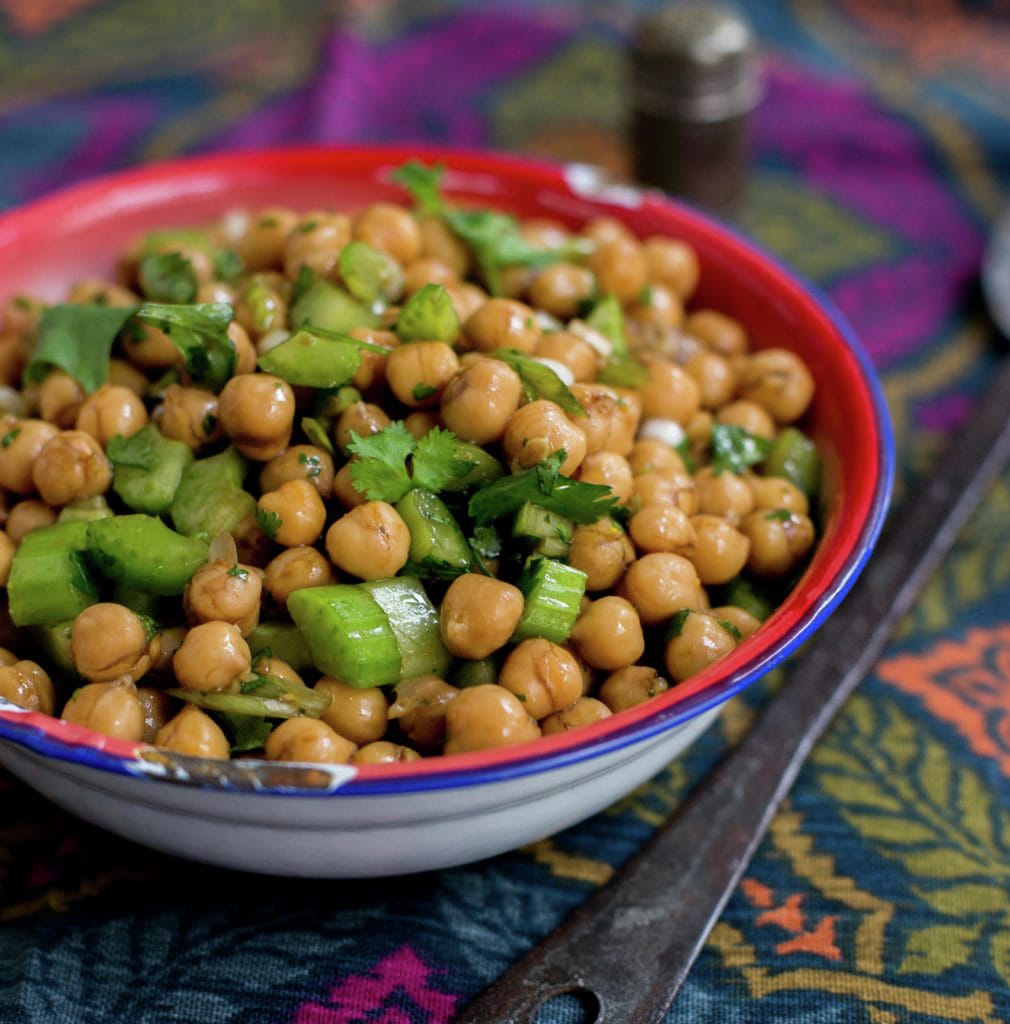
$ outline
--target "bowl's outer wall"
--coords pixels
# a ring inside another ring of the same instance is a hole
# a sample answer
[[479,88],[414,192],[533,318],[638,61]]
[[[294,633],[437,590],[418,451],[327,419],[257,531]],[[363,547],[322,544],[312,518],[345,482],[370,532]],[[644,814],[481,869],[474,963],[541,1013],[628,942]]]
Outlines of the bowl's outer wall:
[[[703,281],[693,307],[712,306],[743,321],[757,347],[780,346],[800,352],[814,375],[818,393],[806,427],[816,439],[825,458],[826,516],[816,555],[792,594],[754,637],[716,665],[660,697],[582,732],[547,738],[530,747],[477,753],[405,766],[364,766],[338,793],[349,796],[475,785],[590,758],[668,729],[725,701],[787,655],[831,612],[863,566],[883,522],[893,473],[893,443],[884,400],[868,359],[831,305],[756,247],[699,214],[654,193],[642,193],[629,204],[624,191],[612,202],[606,192],[595,196],[573,191],[560,168],[495,155],[375,147],[355,150],[308,149],[226,154],[144,168],[79,186],[0,218],[0,279],[4,293],[33,292],[56,301],[76,279],[115,272],[115,256],[146,230],[200,224],[234,208],[255,208],[282,203],[301,209],[325,208],[350,209],[381,199],[403,202],[403,190],[389,181],[390,170],[412,156],[447,163],[446,192],[454,201],[500,206],[523,216],[553,216],[575,226],[599,214],[617,216],[639,235],[662,234],[684,238],[698,250]],[[124,774],[131,747],[38,716],[0,712],[0,734],[55,755]]]

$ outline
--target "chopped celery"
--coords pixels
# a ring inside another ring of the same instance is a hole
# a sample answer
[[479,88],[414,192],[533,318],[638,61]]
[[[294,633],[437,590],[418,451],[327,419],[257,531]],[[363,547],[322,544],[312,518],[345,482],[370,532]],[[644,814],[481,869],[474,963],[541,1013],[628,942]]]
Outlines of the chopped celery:
[[500,668],[500,659],[492,656],[479,660],[469,660],[461,661],[454,669],[449,679],[452,685],[462,689],[481,685],[498,683]]
[[294,592],[288,598],[288,610],[304,636],[315,665],[319,670],[353,686],[371,686],[397,682],[400,678],[401,660],[397,641],[386,614],[368,591],[356,585],[337,584],[323,587],[301,589]]
[[535,554],[556,558],[565,558],[569,554],[574,526],[572,521],[531,502],[526,502],[516,513],[512,533],[513,537],[533,542]]
[[341,250],[338,266],[340,276],[346,288],[354,298],[371,306],[377,302],[385,304],[397,300],[402,292],[404,284],[403,274],[397,263],[385,253],[361,241],[352,241]]
[[360,365],[360,350],[352,344],[320,336],[305,330],[300,330],[258,358],[258,367],[295,385],[317,388],[330,388],[339,387],[349,382]]
[[426,284],[406,301],[401,309],[396,326],[396,332],[401,342],[424,340],[442,341],[451,345],[459,337],[460,323],[451,299],[445,287],[437,284]]
[[229,448],[216,455],[190,463],[185,470],[170,508],[170,516],[176,529],[185,536],[200,535],[209,540],[222,531],[232,532],[243,520],[255,515],[256,499],[241,488],[245,473],[245,461],[234,448]]
[[549,558],[531,557],[525,564],[517,583],[525,598],[524,611],[513,637],[516,641],[534,637],[542,637],[558,644],[563,643],[568,639],[577,617],[587,578],[585,573],[573,567]]
[[94,521],[86,527],[89,554],[103,575],[127,587],[165,596],[182,594],[186,584],[207,557],[207,543],[196,537],[186,537],[170,529],[158,518],[141,514],[134,514]]
[[501,348],[494,351],[493,356],[509,365],[520,377],[526,398],[531,401],[540,398],[552,401],[567,413],[574,416],[585,417],[587,412],[558,374],[551,368],[536,358],[514,349]]
[[113,589],[112,599],[115,603],[123,605],[138,615],[157,620],[160,616],[160,600],[158,596],[145,590],[126,586],[118,582]]
[[62,508],[57,518],[57,523],[78,522],[89,522],[96,519],[107,518],[114,514],[104,496],[99,495],[91,498],[82,499],[67,505]]
[[64,621],[30,627],[28,631],[33,647],[38,651],[44,665],[65,675],[77,675],[76,668],[70,652],[71,635],[74,619],[68,619]]
[[186,468],[193,460],[192,450],[185,443],[165,437],[154,424],[148,424],[128,439],[118,435],[110,440],[107,447],[107,454],[114,467],[113,489],[128,507],[137,512],[159,514],[167,511],[171,505]]
[[258,675],[242,682],[239,691],[193,691],[181,688],[168,690],[170,695],[203,708],[219,712],[273,718],[311,717],[318,718],[330,703],[330,698],[324,694],[300,684],[272,676]]
[[412,535],[408,559],[409,571],[425,577],[452,578],[469,571],[472,566],[472,554],[462,531],[446,505],[432,492],[420,488],[408,492],[394,507]]
[[821,460],[813,441],[797,428],[787,427],[779,433],[762,465],[762,475],[783,477],[791,482],[806,494],[809,499],[816,497],[819,487],[821,468]]
[[451,657],[442,640],[436,610],[418,579],[410,576],[364,582],[358,585],[369,593],[386,614],[399,648],[401,661],[400,678],[405,679],[428,674],[443,676],[448,668]]
[[246,639],[251,652],[254,658],[262,652],[269,651],[270,655],[285,662],[301,675],[314,668],[311,654],[301,631],[292,623],[267,621],[259,623]]
[[88,547],[89,523],[78,521],[55,524],[33,530],[24,537],[14,556],[7,586],[11,620],[18,626],[47,624],[75,618],[80,611],[98,601],[98,588],[84,554]]
[[307,323],[335,332],[346,332],[358,327],[375,327],[379,325],[379,317],[366,306],[360,303],[344,290],[326,280],[317,279],[290,309],[289,322],[294,329],[300,329]]

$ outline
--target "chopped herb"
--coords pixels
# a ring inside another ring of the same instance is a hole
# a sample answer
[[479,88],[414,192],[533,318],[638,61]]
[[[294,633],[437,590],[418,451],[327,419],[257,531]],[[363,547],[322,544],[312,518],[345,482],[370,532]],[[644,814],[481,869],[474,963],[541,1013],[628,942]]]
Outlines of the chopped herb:
[[212,258],[214,273],[217,278],[228,283],[234,282],[242,274],[244,267],[242,259],[234,249],[227,248],[216,251]]
[[315,275],[312,269],[308,266],[303,264],[299,270],[294,283],[289,303],[289,309],[292,309],[312,286],[315,281]]
[[227,572],[228,577],[236,578],[244,582],[248,579],[248,570],[235,563]]
[[426,489],[437,493],[466,478],[478,463],[467,457],[456,435],[448,430],[436,427],[427,432],[417,443],[412,462],[412,477],[414,486]]
[[419,382],[413,387],[412,392],[413,398],[417,401],[422,401],[437,393],[438,389],[437,387]]
[[271,229],[279,227],[280,223],[277,217],[271,216],[260,217],[257,223],[258,228]]
[[469,542],[471,547],[480,557],[491,559],[499,557],[502,551],[502,542],[498,531],[492,526],[485,525],[476,527],[474,533]]
[[145,630],[145,640],[149,643],[160,631],[155,621],[150,617],[143,614],[135,613],[140,620]]
[[667,628],[666,635],[667,640],[680,636],[687,619],[693,613],[693,609],[680,609],[672,618]]
[[21,311],[30,312],[33,308],[32,300],[25,296],[19,295],[12,300],[14,307]]
[[150,301],[176,304],[191,303],[196,295],[198,284],[192,262],[178,251],[149,253],[141,257],[138,267],[138,278],[143,295]]
[[742,635],[738,628],[732,623],[727,620],[720,618],[716,618],[716,622],[734,638],[739,643],[742,639]]
[[222,721],[230,741],[230,753],[234,755],[256,750],[262,748],[273,727],[271,722],[263,717],[245,714],[217,713],[217,717]]
[[743,428],[735,425],[715,424],[712,428],[712,468],[717,476],[726,470],[739,475],[743,473],[751,466],[761,462],[771,450],[772,442],[766,439],[750,433]]
[[617,498],[609,486],[574,481],[560,474],[560,469],[568,455],[562,448],[532,468],[500,478],[477,491],[470,500],[468,511],[477,523],[483,525],[513,513],[528,501],[578,523],[590,523],[614,514],[617,507]]
[[443,211],[443,201],[440,193],[441,181],[446,169],[443,163],[428,167],[417,161],[411,160],[399,167],[392,175],[392,180],[405,188],[413,199],[418,212],[428,215],[440,215]]
[[302,234],[308,234],[315,230],[319,227],[319,221],[315,219],[310,219],[300,223],[297,227],[298,232]]
[[16,427],[5,433],[0,443],[0,447],[7,449],[13,444],[22,431],[22,428]]
[[646,285],[641,292],[638,299],[639,304],[646,307],[651,307],[654,303],[654,293],[651,285]]
[[167,304],[143,303],[136,312],[137,320],[157,327],[166,332],[185,358],[186,369],[195,380],[216,391],[220,390],[234,373],[237,355],[234,343],[226,332],[233,319],[233,308],[226,303],[210,303],[180,306]]
[[258,524],[263,533],[271,540],[275,539],[278,531],[283,524],[282,518],[275,512],[261,508],[257,508],[256,516]]
[[119,433],[109,440],[106,447],[106,454],[109,460],[116,466],[130,467],[148,471],[154,469],[158,463],[159,457],[151,443],[151,435],[142,431],[127,438]]
[[675,446],[675,449],[681,457],[688,472],[693,474],[696,469],[696,465],[695,460],[691,452],[691,447],[689,439],[686,436],[680,443]]
[[324,425],[320,420],[310,417],[303,417],[300,424],[303,432],[310,441],[330,454],[334,454],[335,450]]
[[202,432],[208,437],[212,434],[216,427],[218,422],[218,417],[214,414],[210,412],[207,412],[204,417],[202,423]]
[[524,704],[527,702],[527,698],[526,694],[522,693],[516,693],[516,696],[519,701]]
[[304,466],[308,467],[306,475],[310,479],[319,476],[321,472],[321,461],[318,455],[314,454],[310,455],[304,452],[299,452],[299,463]]
[[768,520],[775,520],[783,522],[789,522],[792,518],[792,513],[789,509],[779,508],[767,513],[765,517]]

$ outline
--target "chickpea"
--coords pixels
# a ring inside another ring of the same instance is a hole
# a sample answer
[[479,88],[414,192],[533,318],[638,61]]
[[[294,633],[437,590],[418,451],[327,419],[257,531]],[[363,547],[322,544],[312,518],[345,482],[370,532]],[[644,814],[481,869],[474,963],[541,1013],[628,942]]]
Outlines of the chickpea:
[[694,549],[690,557],[703,584],[708,585],[726,583],[742,570],[747,561],[751,544],[749,538],[721,517],[705,514],[692,517],[696,540]]
[[[360,391],[365,392],[382,384],[385,380],[387,355],[363,349],[359,351],[360,363],[351,381],[352,385]],[[400,345],[396,335],[390,331],[371,328],[357,327],[348,332],[351,337],[391,350]]]
[[702,350],[697,353],[686,362],[684,368],[695,380],[699,386],[702,407],[715,411],[726,404],[733,396],[736,385],[735,373],[729,361],[712,351]]
[[600,293],[613,293],[621,303],[630,303],[641,293],[648,281],[648,265],[643,248],[636,238],[624,237],[611,240],[598,246],[588,258],[588,265],[595,276]]
[[586,456],[577,473],[577,478],[580,482],[609,486],[620,503],[627,504],[633,493],[633,478],[631,469],[625,457],[612,452],[602,451]]
[[416,751],[409,747],[382,740],[365,744],[351,757],[351,763],[358,764],[383,764],[409,762],[420,760],[420,754]]
[[259,461],[268,461],[283,451],[290,441],[295,411],[295,397],[289,384],[270,374],[250,373],[233,377],[226,384],[219,397],[219,418],[225,431],[242,454]]
[[10,666],[15,664],[21,659],[10,650],[0,646],[0,667]]
[[32,474],[33,481],[42,498],[50,505],[60,506],[101,494],[108,490],[112,481],[112,468],[100,444],[89,434],[75,430],[60,432],[46,444],[37,457]]
[[529,715],[539,720],[574,703],[583,693],[583,669],[574,655],[566,648],[542,638],[533,638],[522,641],[508,656],[502,665],[497,684],[515,694]]
[[130,364],[145,370],[166,370],[183,364],[184,356],[165,331],[153,326],[139,323],[135,329],[125,332],[122,344],[125,355]]
[[730,605],[724,605],[711,609],[711,614],[718,620],[729,623],[740,633],[741,639],[745,639],[754,633],[761,626],[761,620],[741,607]]
[[39,385],[39,409],[42,419],[64,429],[72,428],[85,395],[83,389],[75,379],[62,370],[57,369],[49,372]]
[[[448,284],[446,289],[460,323],[464,324],[488,301],[489,296],[482,288],[470,282],[463,281],[457,284]],[[460,347],[470,347],[465,335],[459,340],[463,343]]]
[[683,304],[675,292],[662,283],[651,282],[644,287],[634,303],[627,308],[626,312],[630,325],[638,328],[648,336],[673,329],[679,328],[684,318]]
[[547,267],[535,275],[530,285],[529,294],[533,306],[566,321],[578,315],[582,304],[593,296],[596,286],[594,275],[587,267],[568,262],[558,262]]
[[448,588],[442,602],[440,616],[440,631],[447,648],[456,657],[477,660],[487,657],[505,645],[513,634],[523,613],[524,601],[522,593],[517,587],[497,579],[473,573],[458,576]]
[[636,706],[668,690],[670,685],[657,673],[656,669],[645,666],[633,665],[621,668],[610,674],[600,687],[599,699],[614,713]]
[[171,672],[173,658],[175,653],[181,645],[188,631],[185,626],[173,626],[161,630],[160,634],[161,644],[161,649],[157,657],[153,659],[151,669],[152,673],[166,675]]
[[729,471],[716,472],[710,465],[699,470],[695,475],[700,513],[719,516],[725,519],[732,525],[736,525],[754,509],[754,498],[751,489],[742,477]]
[[148,415],[142,400],[132,391],[125,387],[105,384],[82,402],[75,424],[76,429],[89,434],[105,447],[110,439],[118,434],[128,438],[148,423]]
[[686,614],[677,633],[668,640],[665,650],[664,658],[667,670],[673,679],[680,682],[701,671],[734,649],[736,645],[736,639],[729,630],[712,615],[703,612],[691,611]]
[[230,745],[223,731],[211,717],[193,705],[188,705],[157,731],[153,741],[156,746],[170,751],[189,756],[228,760],[230,752]]
[[741,427],[749,433],[770,440],[774,438],[776,429],[774,419],[764,407],[755,402],[747,400],[737,400],[724,405],[716,414],[716,420],[721,424]]
[[259,655],[253,666],[253,670],[262,675],[274,677],[299,686],[305,686],[304,680],[288,663],[276,657]]
[[643,246],[650,280],[664,283],[682,300],[689,299],[696,287],[700,276],[700,269],[697,255],[692,246],[680,240],[661,236],[650,236],[644,241]]
[[766,510],[785,509],[805,516],[809,514],[809,502],[806,494],[790,481],[781,477],[765,477],[752,474],[748,474],[744,479],[754,498],[754,506],[756,510]]
[[400,682],[395,689],[396,699],[387,712],[389,720],[397,721],[403,734],[415,745],[423,749],[432,749],[441,746],[445,737],[447,710],[462,692],[437,676],[425,675]]
[[362,579],[371,580],[394,576],[407,562],[411,539],[407,526],[392,506],[382,501],[368,501],[352,509],[331,525],[326,535],[325,546],[331,561],[344,572]]
[[337,267],[340,252],[351,239],[351,219],[343,214],[330,214],[323,212],[311,212],[302,217],[288,235],[284,245],[283,256],[284,274],[292,281],[296,280],[303,266],[307,266],[317,278],[330,278]]
[[248,271],[253,272],[281,266],[287,239],[298,222],[298,217],[292,210],[280,207],[269,207],[257,211],[237,237],[229,240]]
[[495,359],[476,358],[450,380],[443,393],[441,401],[441,415],[446,426],[462,439],[483,445],[501,440],[510,417],[517,411],[522,394],[522,386],[518,374],[507,364]]
[[65,705],[61,716],[65,721],[88,728],[107,736],[138,742],[142,741],[144,733],[144,711],[133,682],[124,678],[109,682],[92,682],[76,690]]
[[356,460],[352,459],[347,462],[336,474],[334,478],[334,495],[347,510],[352,509],[365,503],[367,499],[364,495],[354,487],[353,480],[351,476],[351,468]]
[[0,334],[0,383],[10,387],[18,387],[21,383],[24,370],[30,358],[29,343],[32,335],[22,335],[8,331]]
[[221,621],[212,621],[197,625],[190,629],[173,659],[173,668],[179,684],[188,689],[204,692],[223,689],[250,668],[250,649],[237,625]]
[[397,205],[379,202],[373,204],[364,210],[354,224],[353,233],[355,239],[366,243],[390,256],[403,266],[407,266],[421,256],[423,245],[421,229],[417,221],[409,211]]
[[[114,358],[109,360],[108,369],[108,381],[109,385],[125,387],[143,400],[150,386],[148,378],[140,371],[124,360]],[[76,419],[76,414],[74,419],[66,425],[70,427]]]
[[257,350],[244,327],[238,322],[233,320],[226,330],[227,337],[231,342],[235,352],[234,375],[252,374],[256,369],[258,354]]
[[155,411],[154,418],[162,433],[168,438],[184,442],[194,450],[223,437],[224,431],[218,416],[218,398],[212,393],[203,389],[172,384],[166,389],[161,406]]
[[139,300],[138,295],[125,286],[98,278],[87,278],[76,283],[70,291],[68,301],[74,304],[99,304],[112,307],[123,307],[135,305]]
[[531,741],[542,736],[539,727],[516,696],[504,687],[493,684],[486,684],[462,690],[446,712],[446,740],[444,752],[450,754],[514,745]]
[[144,733],[142,738],[145,743],[154,743],[157,732],[172,718],[172,700],[165,691],[152,687],[137,687],[137,695],[142,708],[144,719]]
[[273,515],[280,521],[273,538],[281,546],[289,547],[314,544],[321,534],[326,521],[326,509],[317,489],[308,480],[288,480],[276,490],[265,493],[258,500],[258,509],[268,516]]
[[600,356],[590,344],[578,336],[567,331],[554,331],[543,334],[534,353],[539,357],[549,359],[562,363],[570,369],[576,381],[581,383],[593,381],[600,369]]
[[701,390],[695,380],[687,371],[673,363],[663,360],[654,360],[647,365],[648,380],[641,389],[644,415],[650,418],[654,417],[674,420],[683,426],[698,412],[701,402]]
[[331,677],[325,676],[316,682],[314,690],[330,697],[330,703],[321,716],[322,720],[339,734],[359,746],[381,739],[386,732],[388,705],[382,690],[377,687],[355,687]]
[[582,659],[592,668],[611,670],[631,665],[641,657],[645,648],[645,643],[641,619],[635,607],[626,599],[612,595],[595,600],[579,615],[571,635],[571,642]]
[[70,653],[77,671],[91,682],[107,682],[121,679],[138,680],[147,672],[160,653],[161,641],[157,634],[150,638],[144,624],[138,616],[125,606],[113,603],[99,603],[83,610],[75,620],[71,632]]
[[56,511],[42,501],[30,499],[16,503],[9,512],[6,525],[6,531],[9,539],[19,545],[26,535],[34,530],[51,525],[56,522]]
[[617,438],[622,433],[621,420],[621,398],[614,389],[602,384],[575,383],[571,388],[572,393],[585,411],[585,415],[572,416],[572,420],[586,436],[586,454],[591,455],[601,451],[609,451],[622,455],[629,454]]
[[605,704],[595,698],[585,697],[580,697],[573,705],[552,714],[543,719],[540,724],[543,735],[552,735],[565,732],[595,723],[611,716],[611,711]]
[[420,341],[400,346],[392,351],[386,361],[386,377],[388,385],[398,400],[412,409],[438,404],[446,386],[459,370],[459,360],[452,348],[442,341]]
[[341,736],[322,720],[301,717],[287,719],[275,728],[267,738],[264,748],[266,759],[272,761],[303,762],[321,764],[347,764],[358,749],[352,741]]
[[806,515],[784,509],[771,511],[761,509],[746,517],[740,525],[740,532],[751,541],[746,565],[752,572],[765,577],[779,577],[789,572],[809,550],[813,544],[815,531],[812,523]]
[[243,636],[248,636],[259,623],[262,582],[259,573],[254,567],[218,558],[205,564],[196,571],[186,586],[182,601],[190,625],[219,621],[236,625]]
[[335,443],[346,453],[352,440],[352,432],[360,437],[366,437],[380,432],[390,425],[391,419],[382,408],[376,404],[360,401],[351,404],[339,415],[334,432]]
[[630,230],[620,221],[613,217],[607,216],[592,218],[582,229],[582,236],[593,242],[598,247],[616,240],[635,240]]
[[697,488],[693,477],[685,473],[670,473],[668,476],[665,472],[640,475],[634,478],[634,491],[642,507],[652,504],[670,504],[680,509],[690,516],[695,514],[698,510]]
[[741,397],[757,402],[766,408],[779,423],[785,424],[795,422],[807,409],[814,395],[814,383],[812,375],[802,360],[794,353],[784,349],[772,348],[754,354],[745,359],[740,369],[738,387]]
[[590,591],[610,589],[623,575],[634,560],[634,548],[626,533],[612,519],[599,519],[591,524],[577,526],[574,530],[568,560],[571,565],[587,574],[586,589]]
[[287,301],[267,275],[254,274],[246,282],[235,298],[234,303],[235,318],[250,337],[259,338],[275,330],[286,330],[288,318]]
[[619,591],[637,610],[643,625],[653,625],[663,622],[682,609],[699,607],[702,602],[700,577],[691,561],[678,554],[661,552],[647,554],[636,561],[629,569],[622,581]]
[[208,303],[222,303],[233,305],[236,301],[236,293],[233,287],[222,281],[211,281],[198,286],[194,301],[199,304]]
[[261,492],[275,491],[285,483],[296,480],[306,480],[314,486],[321,498],[329,498],[333,491],[334,469],[333,459],[324,449],[314,445],[303,444],[291,446],[265,464],[260,474],[259,481]]
[[578,468],[586,454],[586,437],[582,430],[566,417],[561,408],[551,401],[540,399],[519,408],[509,419],[502,440],[504,451],[513,472],[534,466],[555,452],[564,449],[566,457],[560,471],[564,476],[571,476]]
[[749,347],[749,343],[746,331],[738,321],[715,310],[701,309],[688,316],[684,325],[685,333],[699,340],[709,349],[728,359],[746,354]]
[[681,474],[686,474],[686,468],[679,452],[664,442],[656,439],[643,438],[635,441],[628,459],[632,471],[635,476],[658,472]]
[[686,555],[692,551],[695,541],[694,530],[689,517],[682,509],[674,505],[658,504],[649,504],[644,506],[630,518],[628,525],[629,532],[636,547],[645,553],[664,552]]
[[0,696],[22,708],[52,716],[55,706],[55,691],[51,680],[47,672],[35,662],[28,660],[15,660],[14,663],[5,663],[0,669]]
[[295,590],[332,584],[335,578],[329,562],[319,551],[311,547],[293,547],[279,553],[266,567],[265,585],[272,598],[280,604],[286,604],[288,598]]
[[643,402],[638,392],[630,389],[615,387],[611,389],[618,398],[617,412],[612,422],[607,449],[627,456],[632,450],[643,412]]
[[21,495],[31,494],[34,490],[32,475],[35,462],[40,452],[51,439],[58,435],[59,429],[52,424],[38,419],[20,419],[5,424],[0,437],[0,486],[6,491]]
[[403,421],[406,430],[415,440],[419,440],[435,428],[442,425],[438,414],[432,411],[416,411],[405,417]]
[[529,306],[516,300],[503,298],[493,298],[488,300],[464,322],[465,337],[471,346],[480,351],[492,351],[499,348],[511,348],[532,354],[539,344],[541,333],[534,310]]
[[7,532],[0,529],[0,587],[6,587],[9,579],[13,559],[16,552],[16,545]]
[[422,256],[438,261],[447,266],[461,279],[465,278],[470,268],[471,261],[469,251],[465,245],[438,216],[422,216],[419,221],[422,244]]
[[422,258],[416,260],[406,269],[404,277],[404,293],[409,296],[414,294],[427,284],[454,285],[459,283],[459,278],[453,269],[444,263],[430,258]]

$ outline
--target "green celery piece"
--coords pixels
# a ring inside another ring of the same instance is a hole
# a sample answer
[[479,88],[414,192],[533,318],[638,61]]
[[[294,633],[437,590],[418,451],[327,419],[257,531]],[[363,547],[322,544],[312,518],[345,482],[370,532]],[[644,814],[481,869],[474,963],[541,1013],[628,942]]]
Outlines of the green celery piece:
[[199,692],[180,688],[167,691],[170,695],[208,710],[231,714],[238,714],[268,718],[319,717],[330,702],[327,696],[303,685],[271,676],[261,676],[242,684],[242,692],[224,691]]
[[113,489],[128,507],[137,512],[156,514],[166,513],[171,506],[186,468],[193,462],[193,453],[186,443],[165,437],[154,424],[148,424],[128,439],[113,438],[107,447],[107,453],[114,466]]
[[372,596],[358,585],[336,584],[328,586],[300,589],[290,594],[287,604],[292,618],[303,634],[317,669],[353,686],[364,687],[398,682],[401,674],[401,659],[398,644],[386,614]]
[[103,496],[97,496],[89,499],[81,499],[62,508],[57,518],[58,523],[83,521],[88,522],[98,519],[111,517],[114,513]]
[[139,253],[141,257],[174,247],[199,249],[211,256],[214,248],[209,231],[197,229],[170,228],[153,231],[144,236],[139,243]]
[[196,296],[198,284],[192,263],[179,252],[170,251],[144,254],[138,264],[138,281],[144,297],[150,301],[183,304],[192,302]]
[[355,300],[350,294],[328,281],[321,279],[314,282],[292,307],[289,313],[289,323],[296,331],[308,323],[331,331],[345,333],[357,327],[375,327],[379,325],[379,318],[371,309]]
[[517,641],[540,636],[559,645],[567,641],[578,616],[580,603],[585,591],[587,577],[584,572],[551,558],[531,557],[525,564],[517,583],[525,598],[524,611],[513,637]]
[[571,520],[543,508],[532,502],[526,502],[517,512],[514,520],[512,532],[513,537],[533,542],[535,553],[554,558],[567,558],[570,549],[574,526]]
[[63,621],[28,627],[28,633],[33,649],[37,651],[44,666],[51,671],[64,675],[78,675],[70,650],[71,635],[74,619],[68,619]]
[[305,330],[299,330],[285,341],[271,349],[258,359],[259,368],[281,378],[294,385],[318,388],[336,388],[348,383],[352,379],[360,364],[360,352],[354,345],[316,335]]
[[251,652],[254,657],[264,651],[269,651],[271,656],[278,658],[289,665],[300,675],[313,670],[314,666],[311,654],[303,634],[295,624],[286,622],[265,621],[259,623],[246,639]]
[[813,441],[797,428],[788,426],[778,434],[762,465],[762,475],[783,477],[791,482],[807,495],[808,499],[814,499],[818,493],[821,474],[821,459]]
[[95,521],[87,526],[88,551],[95,564],[106,577],[125,586],[163,596],[180,595],[194,572],[206,561],[207,543],[196,537],[186,537],[170,529],[158,518],[141,514],[133,514]]
[[749,613],[762,622],[766,620],[773,610],[773,604],[765,594],[749,579],[743,576],[737,576],[726,585],[724,599],[722,603],[740,608]]
[[156,621],[160,618],[161,602],[159,596],[144,590],[126,586],[118,582],[114,587],[112,597],[113,601],[128,608],[136,614]]
[[244,459],[234,448],[229,448],[213,456],[192,462],[186,467],[170,508],[170,516],[177,531],[186,536],[201,536],[209,540],[221,532],[235,530],[242,521],[256,514],[256,499],[242,488],[246,467]]
[[624,316],[620,303],[613,294],[608,293],[597,302],[586,319],[586,323],[609,340],[612,347],[612,355],[620,357],[628,355]]
[[488,684],[497,684],[500,672],[501,659],[492,655],[480,660],[463,660],[454,669],[449,679],[452,685],[460,689]]
[[45,625],[75,618],[81,611],[98,601],[99,591],[85,557],[88,546],[89,523],[79,521],[59,523],[33,530],[24,537],[13,559],[7,587],[11,619],[16,626]]
[[457,439],[457,457],[461,460],[473,463],[473,467],[465,476],[452,479],[443,485],[442,490],[446,492],[457,492],[491,483],[505,474],[504,467],[485,449],[475,444]]
[[383,580],[362,582],[359,586],[367,591],[386,614],[400,651],[401,662],[400,679],[407,679],[432,673],[443,678],[452,658],[442,640],[437,612],[419,579],[415,577],[405,576]]
[[555,371],[537,359],[515,349],[498,349],[493,352],[493,356],[509,365],[520,377],[527,400],[542,398],[552,401],[568,414],[583,417],[587,415],[582,405]]
[[385,253],[361,241],[352,241],[341,250],[338,267],[341,279],[352,297],[371,306],[376,303],[386,304],[397,299],[403,291],[404,275],[397,262]]
[[451,299],[444,285],[426,284],[402,305],[396,327],[396,332],[400,341],[405,343],[420,340],[441,341],[451,345],[460,335],[460,323]]
[[433,492],[415,488],[407,493],[394,507],[409,530],[411,537],[408,565],[412,572],[425,577],[452,578],[470,571],[472,567],[472,556],[465,536],[446,505]]

